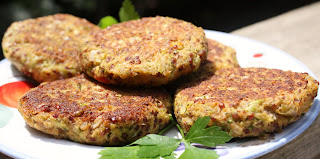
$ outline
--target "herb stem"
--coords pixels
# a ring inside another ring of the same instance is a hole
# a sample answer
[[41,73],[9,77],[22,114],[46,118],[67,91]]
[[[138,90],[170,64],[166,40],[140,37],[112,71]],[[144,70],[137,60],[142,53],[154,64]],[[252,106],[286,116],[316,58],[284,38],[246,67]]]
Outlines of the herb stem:
[[175,123],[179,130],[182,137],[183,140],[185,137],[184,133],[182,129],[178,123]]
[[175,119],[173,118],[175,117],[170,116],[171,123],[172,122],[173,122],[179,130],[180,134],[181,134],[182,138],[185,138],[184,133],[182,129]]
[[168,126],[167,126],[158,133],[158,135],[161,135],[165,132],[171,128],[175,125],[175,123],[171,121]]
[[181,140],[185,146],[186,147],[188,147],[192,145],[184,138],[181,139]]

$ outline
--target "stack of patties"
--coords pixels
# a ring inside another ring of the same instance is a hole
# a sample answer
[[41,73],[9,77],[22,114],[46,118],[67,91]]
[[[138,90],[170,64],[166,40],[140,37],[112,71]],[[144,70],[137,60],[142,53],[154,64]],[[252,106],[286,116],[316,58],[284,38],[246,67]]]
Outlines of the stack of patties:
[[[56,15],[14,23],[8,30],[3,41],[5,54],[8,59],[22,72],[40,82],[45,81],[54,81],[42,83],[25,94],[20,100],[18,108],[28,125],[58,138],[66,138],[77,142],[98,145],[125,145],[151,133],[157,133],[170,121],[170,117],[173,110],[178,122],[187,133],[198,117],[210,116],[210,122],[208,126],[218,125],[234,137],[260,136],[277,131],[300,118],[310,107],[317,93],[319,83],[312,77],[305,73],[298,73],[273,69],[259,68],[239,68],[235,50],[214,40],[207,39],[203,29],[187,22],[173,18],[158,16],[129,21],[113,25],[103,30],[82,19],[67,15]],[[59,42],[52,43],[53,38],[48,38],[43,42],[35,37],[23,36],[24,40],[15,37],[18,32],[28,32],[28,27],[17,29],[13,26],[33,21],[33,25],[38,27],[32,31],[46,35],[57,31],[61,34],[55,34]],[[71,17],[70,21],[82,21],[80,26],[63,30],[57,25],[51,24],[70,23],[62,17]],[[49,74],[56,74],[57,69],[48,70],[56,67],[57,62],[60,71],[59,76],[49,77]],[[42,48],[42,50],[34,51],[37,56],[27,50],[31,48]],[[70,67],[69,63],[73,63],[74,70],[71,74],[67,73]],[[60,65],[62,57],[66,57],[66,62]],[[174,95],[174,101],[164,86]],[[51,54],[55,55],[50,60],[42,57],[49,58]],[[77,72],[86,73],[81,75],[75,76]],[[68,38],[74,42],[71,47]],[[29,48],[23,51],[23,47]],[[59,80],[57,78],[68,78]]]
[[[72,29],[67,27],[63,30],[59,25],[67,25],[71,23],[65,18],[77,19],[84,23],[84,20],[68,15],[59,14],[15,23],[9,28],[4,39],[4,48],[6,57],[22,72],[40,82],[47,81],[32,89],[20,99],[18,109],[28,125],[43,132],[50,134],[58,138],[66,138],[77,142],[98,145],[125,145],[147,134],[159,132],[170,120],[172,109],[172,97],[163,88],[153,86],[161,86],[182,76],[197,70],[206,56],[207,50],[207,41],[203,29],[181,20],[167,17],[154,17],[120,23],[102,30],[86,21],[87,25],[93,27],[86,27],[86,32],[81,33],[75,25]],[[21,32],[29,32],[29,27],[16,29],[16,25],[27,25],[31,21],[36,28],[31,30],[36,33],[12,40]],[[75,70],[73,74],[64,73],[71,67],[70,62],[74,63]],[[87,75],[74,76],[79,70],[83,70]],[[36,52],[21,49],[27,46],[31,48],[36,48]],[[60,72],[59,76],[49,77],[50,73]],[[59,59],[68,61],[61,66]],[[42,35],[44,40],[35,38]],[[56,80],[58,77],[67,79]],[[56,67],[60,69],[47,70]],[[69,45],[70,38],[73,45]]]

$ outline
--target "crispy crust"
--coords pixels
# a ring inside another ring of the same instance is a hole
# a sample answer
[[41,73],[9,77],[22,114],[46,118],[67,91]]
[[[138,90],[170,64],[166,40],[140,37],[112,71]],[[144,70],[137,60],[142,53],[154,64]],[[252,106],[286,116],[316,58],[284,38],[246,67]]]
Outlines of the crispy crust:
[[216,74],[207,80],[196,83],[192,83],[186,84],[178,90],[175,98],[174,111],[177,119],[185,132],[189,131],[190,127],[199,116],[211,116],[209,126],[216,125],[223,127],[227,131],[234,137],[238,137],[259,136],[281,130],[282,128],[299,119],[302,115],[308,111],[317,93],[319,82],[306,73],[299,73],[274,69],[260,68],[233,68],[229,69],[223,69],[216,72]]
[[208,66],[205,65],[205,67],[211,67],[212,69],[203,68],[209,71],[215,70],[216,71],[221,69],[230,68],[235,68],[240,67],[237,60],[236,55],[236,51],[232,48],[221,43],[217,41],[212,39],[208,39],[208,45],[209,51],[207,56],[207,60],[209,64],[207,64]]
[[157,86],[166,84],[170,81],[172,81],[181,76],[197,70],[201,62],[206,58],[207,48],[207,42],[203,29],[187,22],[173,18],[156,16],[158,17],[150,17],[121,23],[114,25],[92,35],[90,39],[81,48],[81,64],[83,71],[100,82],[117,85],[136,86]]
[[20,99],[18,109],[28,125],[34,128],[59,138],[66,138],[77,142],[98,145],[106,145],[110,146],[117,145],[122,145],[130,143],[137,139],[150,133],[156,133],[166,125],[170,121],[169,117],[172,109],[171,99],[164,89],[158,88],[149,89],[141,88],[132,89],[124,88],[117,88],[100,84],[83,75],[76,77],[47,83],[46,82],[28,92]]
[[221,69],[228,68],[236,68],[240,67],[237,60],[236,56],[236,52],[234,49],[219,42],[211,39],[207,39],[208,43],[208,50],[207,59],[202,63],[197,71],[187,75],[171,83],[167,86],[167,89],[174,94],[177,88],[185,83],[189,83],[198,81],[198,82],[206,79],[209,78],[214,75],[216,71]]
[[67,14],[57,14],[55,15],[47,16],[34,19],[29,19],[22,21],[13,23],[7,30],[3,38],[2,44],[4,56],[14,64],[21,72],[39,82],[51,81],[63,78],[74,77],[80,70],[78,65],[80,44],[87,36],[89,32],[100,29],[96,25],[92,24],[86,20]]
[[232,68],[236,68],[240,67],[237,60],[236,56],[236,52],[234,49],[219,42],[211,39],[207,39],[208,43],[208,51],[207,58],[204,62],[200,67],[199,70],[187,76],[187,81],[190,80],[202,80],[208,78],[209,78],[215,74],[215,72],[221,69]]

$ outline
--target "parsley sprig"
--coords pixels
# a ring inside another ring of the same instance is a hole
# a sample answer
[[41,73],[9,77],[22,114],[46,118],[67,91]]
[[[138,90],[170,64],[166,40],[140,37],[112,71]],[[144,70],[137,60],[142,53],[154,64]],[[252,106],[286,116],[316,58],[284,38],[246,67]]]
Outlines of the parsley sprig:
[[190,144],[193,143],[198,143],[210,147],[214,147],[218,144],[223,144],[231,139],[231,137],[227,132],[221,131],[221,127],[215,126],[206,128],[209,122],[210,117],[199,117],[193,125],[187,135],[185,136],[183,131],[179,124],[174,120],[172,118],[172,121],[178,128],[181,134],[182,139],[177,139],[165,136],[154,134],[150,134],[132,143],[127,146],[121,147],[106,147],[98,153],[101,155],[100,159],[117,159],[121,158],[125,159],[128,158],[133,159],[148,158],[152,158],[156,159],[161,157],[167,159],[174,159],[176,155],[173,151],[177,149],[181,142],[183,142],[185,146],[185,150],[178,159],[180,159],[208,158],[213,159],[220,157],[216,152],[211,150],[198,148]]
[[[137,13],[134,6],[131,2],[130,0],[124,0],[122,4],[122,6],[119,11],[119,16],[120,22],[128,21],[131,20],[135,20],[140,18],[139,14]],[[99,27],[104,28],[105,28],[114,24],[115,24],[119,23],[117,19],[112,16],[106,16],[102,18],[101,18],[99,23],[98,24]]]

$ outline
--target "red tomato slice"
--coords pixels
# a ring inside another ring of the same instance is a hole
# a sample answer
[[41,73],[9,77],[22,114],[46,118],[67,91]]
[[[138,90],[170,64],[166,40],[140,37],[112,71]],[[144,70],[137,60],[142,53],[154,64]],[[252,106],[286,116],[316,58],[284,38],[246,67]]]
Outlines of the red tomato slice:
[[18,100],[28,91],[36,85],[31,82],[27,81],[18,81],[16,82],[8,83],[1,86],[0,87],[0,104],[10,107],[15,108],[17,108],[18,104]]

